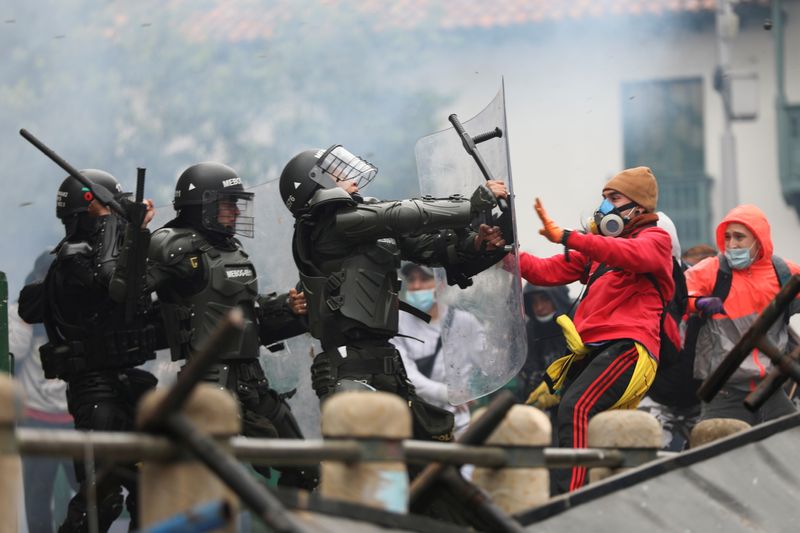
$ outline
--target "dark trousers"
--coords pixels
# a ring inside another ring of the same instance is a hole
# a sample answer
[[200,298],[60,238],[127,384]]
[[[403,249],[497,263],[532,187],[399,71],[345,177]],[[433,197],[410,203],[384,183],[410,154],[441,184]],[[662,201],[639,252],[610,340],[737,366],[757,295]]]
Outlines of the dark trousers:
[[741,420],[753,426],[786,415],[795,413],[796,409],[785,390],[781,389],[776,392],[756,411],[752,412],[745,407],[743,403],[749,391],[728,386],[724,386],[709,403],[702,402],[700,420],[705,420],[715,418],[731,418]]
[[[67,395],[69,411],[74,420],[75,429],[87,431],[131,431],[135,429],[134,408],[140,397],[155,386],[156,380],[151,374],[137,369],[130,369],[122,371],[92,372],[69,381]],[[137,529],[138,511],[137,499],[138,471],[133,463],[120,464],[95,460],[95,487],[90,486],[86,477],[85,464],[81,461],[75,461],[75,472],[80,488],[77,494],[70,500],[66,518],[59,529],[59,533],[84,533],[89,531],[89,511],[88,498],[90,489],[95,491],[98,530],[104,533],[121,514],[124,502],[131,517],[130,530]],[[129,492],[127,498],[123,498],[123,488]]]
[[[572,365],[567,374],[557,415],[558,423],[557,429],[559,446],[565,448],[587,448],[588,423],[592,416],[608,409],[622,397],[633,375],[638,358],[638,352],[632,341],[625,340],[604,345]],[[574,467],[570,470],[554,470],[550,473],[555,477],[555,486],[559,493],[576,490],[586,483],[587,468],[583,467]]]
[[[70,500],[67,516],[59,531],[60,533],[87,532],[89,527],[87,498],[89,490],[95,490],[97,508],[98,526],[100,531],[107,531],[111,525],[121,514],[123,506],[123,487],[129,492],[125,503],[131,516],[132,524],[136,524],[137,510],[137,474],[134,464],[113,464],[97,461],[95,470],[96,482],[94,489],[90,487],[86,477],[85,463],[81,461],[74,462],[75,474],[80,486],[79,492]],[[117,431],[131,431],[134,427],[132,409],[123,403],[105,400],[100,400],[95,403],[83,405],[70,411],[75,420],[75,430]]]
[[[303,434],[285,398],[270,387],[259,361],[255,359],[227,360],[214,366],[205,379],[216,383],[235,393],[242,410],[242,435],[253,438],[304,439]],[[282,467],[276,469],[280,471],[279,485],[312,490],[318,484],[319,470],[317,466],[306,466],[301,468],[295,467]],[[253,465],[254,470],[269,479],[271,475],[271,467],[264,465]]]

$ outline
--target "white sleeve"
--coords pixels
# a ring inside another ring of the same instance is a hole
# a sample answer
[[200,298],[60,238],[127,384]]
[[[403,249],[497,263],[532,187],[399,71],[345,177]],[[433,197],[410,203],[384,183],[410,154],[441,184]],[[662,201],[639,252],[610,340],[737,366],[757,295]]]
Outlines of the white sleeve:
[[[425,345],[413,339],[409,339],[400,337],[395,337],[391,342],[396,346],[404,364],[408,378],[414,386],[418,395],[427,401],[445,403],[447,402],[447,388],[445,384],[431,379],[422,374],[417,367],[415,359],[417,359],[411,354],[415,352],[410,343],[423,347]],[[413,332],[407,332],[401,330],[400,333],[413,336]],[[441,353],[436,357],[442,357]]]
[[32,344],[33,330],[32,326],[24,322],[18,315],[18,303],[8,305],[8,322],[9,350],[14,356],[15,361],[21,361],[30,356],[33,346]]

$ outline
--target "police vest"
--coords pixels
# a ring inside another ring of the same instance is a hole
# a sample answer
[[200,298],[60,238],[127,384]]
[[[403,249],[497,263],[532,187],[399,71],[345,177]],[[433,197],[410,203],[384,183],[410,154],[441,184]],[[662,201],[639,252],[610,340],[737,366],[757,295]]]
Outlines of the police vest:
[[170,232],[165,236],[161,234],[160,243],[166,248],[162,253],[178,253],[192,261],[197,261],[198,267],[203,269],[202,276],[205,283],[201,290],[189,295],[181,295],[171,290],[163,295],[159,292],[167,338],[173,360],[183,359],[200,349],[215,329],[222,318],[238,305],[244,313],[245,327],[226,344],[218,357],[222,360],[258,358],[259,352],[259,337],[254,305],[258,294],[257,276],[253,265],[239,243],[230,249],[215,247],[200,236],[196,230],[179,228],[165,228],[158,232]]
[[300,269],[300,278],[309,306],[309,330],[314,337],[321,340],[322,346],[326,348],[345,345],[352,341],[370,338],[389,338],[397,335],[399,303],[398,295],[400,284],[397,273],[400,263],[400,253],[396,244],[388,239],[384,239],[360,245],[339,259],[331,260],[318,264],[312,260],[313,240],[311,228],[300,220],[296,227],[294,250],[296,261]]
[[50,341],[39,349],[45,377],[70,380],[90,372],[133,368],[155,357],[156,328],[146,322],[150,309],[141,309],[130,323],[125,322],[124,305],[114,302],[110,297],[100,275],[100,269],[113,268],[118,254],[116,247],[108,245],[116,240],[118,228],[114,219],[108,219],[102,228],[97,241],[91,244],[84,241],[63,244],[41,287],[43,302],[43,321]]

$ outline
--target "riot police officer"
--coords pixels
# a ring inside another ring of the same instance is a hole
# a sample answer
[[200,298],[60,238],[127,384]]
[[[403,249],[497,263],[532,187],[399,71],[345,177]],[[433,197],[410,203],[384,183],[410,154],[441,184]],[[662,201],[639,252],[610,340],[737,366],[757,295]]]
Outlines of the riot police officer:
[[[288,295],[259,295],[255,268],[236,235],[252,237],[254,233],[254,218],[252,214],[253,193],[245,191],[241,179],[233,169],[220,163],[206,162],[191,166],[180,175],[176,185],[173,205],[178,216],[152,234],[149,247],[146,290],[157,292],[167,339],[173,360],[187,359],[202,345],[225,314],[238,305],[246,318],[246,327],[219,355],[219,363],[214,366],[205,379],[229,390],[236,396],[242,408],[243,434],[250,437],[271,438],[304,438],[286,400],[270,387],[259,361],[259,347],[306,332],[306,325],[295,312],[300,313],[304,299],[293,288]],[[278,484],[310,489],[317,485],[317,468],[302,468],[282,468]],[[267,467],[256,467],[257,471],[268,477],[270,472]]]
[[[109,298],[109,283],[119,257],[125,221],[95,200],[92,192],[73,177],[66,177],[57,193],[56,216],[63,221],[66,235],[53,252],[56,256],[43,282],[26,286],[20,294],[19,314],[29,323],[43,322],[49,339],[40,349],[42,365],[46,377],[67,381],[68,410],[74,419],[75,428],[81,430],[126,431],[134,429],[134,408],[140,396],[156,385],[156,379],[150,374],[135,367],[155,357],[156,331],[147,305],[141,306],[133,317],[126,317],[125,308]],[[98,527],[105,532],[122,511],[123,499],[122,486],[128,490],[126,504],[131,516],[131,527],[136,528],[137,496],[135,465],[99,465],[96,489],[88,488],[83,463],[75,462],[80,491],[70,500],[67,516],[59,532],[88,532],[87,490],[96,490]],[[107,172],[90,169],[81,171],[96,187],[104,187],[121,199],[122,191],[116,179]]]
[[415,438],[452,439],[453,414],[420,401],[406,375],[400,356],[389,340],[397,334],[399,309],[405,306],[398,300],[399,284],[397,273],[401,258],[428,265],[446,267],[449,283],[464,282],[471,276],[493,265],[503,257],[503,236],[498,228],[483,224],[477,232],[470,228],[470,222],[496,205],[496,196],[506,198],[507,192],[502,182],[490,182],[477,188],[470,199],[457,196],[441,200],[429,198],[387,202],[364,199],[359,192],[377,174],[377,168],[337,144],[326,150],[309,150],[300,153],[288,162],[280,176],[280,192],[284,203],[296,218],[293,252],[309,307],[309,332],[321,341],[323,352],[317,355],[312,366],[312,384],[320,400],[339,390],[357,387],[382,390],[398,394],[407,399],[412,410]]

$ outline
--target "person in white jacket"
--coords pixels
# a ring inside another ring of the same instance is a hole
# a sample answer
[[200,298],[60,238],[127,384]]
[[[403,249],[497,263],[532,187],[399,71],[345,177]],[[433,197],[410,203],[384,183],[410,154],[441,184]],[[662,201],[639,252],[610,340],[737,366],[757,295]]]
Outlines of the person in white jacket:
[[[470,412],[467,404],[455,406],[448,402],[445,368],[446,363],[444,352],[448,350],[468,350],[473,354],[469,359],[478,358],[485,343],[483,328],[477,318],[468,312],[441,304],[436,299],[436,281],[433,269],[413,263],[405,263],[401,269],[405,284],[405,300],[411,305],[429,314],[432,320],[428,323],[408,313],[399,313],[399,335],[391,341],[400,352],[408,377],[416,389],[417,394],[431,404],[446,409],[454,414],[456,437],[469,425]],[[441,334],[443,326],[449,332],[446,342]]]

